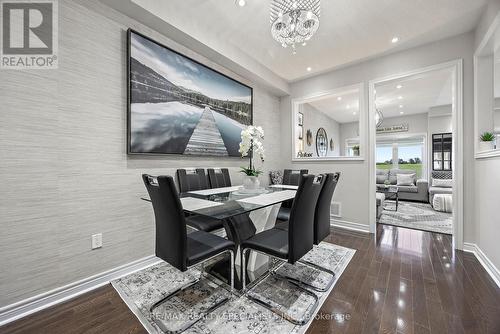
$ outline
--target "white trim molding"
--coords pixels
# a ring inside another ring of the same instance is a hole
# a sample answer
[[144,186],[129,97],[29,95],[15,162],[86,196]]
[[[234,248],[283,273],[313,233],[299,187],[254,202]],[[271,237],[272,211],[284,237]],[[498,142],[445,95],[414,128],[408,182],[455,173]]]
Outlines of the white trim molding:
[[111,281],[161,262],[162,261],[156,257],[152,255],[95,275],[86,278],[52,290],[0,308],[0,326],[63,302],[95,289],[107,284]]
[[500,156],[500,149],[496,149],[494,150],[476,152],[475,157],[477,159],[483,159],[496,157]]
[[463,250],[467,252],[473,253],[483,267],[497,285],[500,288],[500,271],[486,255],[479,247],[477,244],[465,242]]
[[335,219],[333,215],[331,215],[330,225],[333,227],[337,227],[341,228],[358,232],[366,233],[370,233],[370,227],[367,225],[343,220]]

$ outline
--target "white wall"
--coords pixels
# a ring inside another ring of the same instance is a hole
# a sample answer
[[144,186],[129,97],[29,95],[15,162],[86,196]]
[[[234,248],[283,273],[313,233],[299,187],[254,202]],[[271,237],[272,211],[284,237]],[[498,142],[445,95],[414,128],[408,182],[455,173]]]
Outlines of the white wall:
[[[265,170],[281,168],[279,99],[263,89],[125,16],[116,12],[96,1],[62,0],[59,4],[59,70],[0,71],[0,95],[2,118],[0,125],[0,182],[2,189],[0,204],[1,231],[0,236],[0,307],[110,269],[154,253],[154,224],[151,206],[139,198],[147,194],[141,180],[141,173],[174,175],[175,169],[185,167],[230,167],[235,184],[241,177],[237,169],[248,161],[237,158],[220,159],[173,156],[130,157],[126,153],[127,98],[126,91],[126,28],[131,27],[158,41],[254,87],[254,123],[264,127],[267,158]],[[103,232],[103,249],[90,251],[90,235]],[[268,181],[267,173],[261,180]]]
[[[419,114],[409,115],[387,118],[382,121],[381,127],[386,127],[395,125],[408,124],[408,131],[400,133],[401,134],[423,133],[427,133],[428,127],[428,113],[423,113]],[[391,134],[379,133],[378,132],[377,136],[386,136]]]
[[[374,79],[405,72],[461,58],[464,60],[464,132],[465,138],[473,138],[473,81],[472,54],[474,39],[473,32],[454,37],[364,62],[296,82],[291,85],[291,96],[281,98],[280,102],[282,130],[282,158],[284,163],[290,163],[291,132],[289,128],[291,111],[291,99],[310,95],[361,82],[365,83],[365,92],[368,92],[368,81]],[[338,171],[342,173],[341,179],[333,200],[343,202],[343,220],[361,224],[368,228],[369,222],[369,196],[373,196],[369,191],[369,166],[372,162],[367,160],[356,162],[295,162],[291,164],[295,168],[307,168],[313,173],[328,171]],[[472,141],[466,141],[464,145],[464,158],[466,162],[464,168],[465,218],[464,235],[465,241],[474,239],[473,210],[473,170],[474,172]],[[367,107],[362,112],[368,113]]]
[[[500,269],[500,250],[498,238],[500,234],[499,204],[498,194],[500,187],[500,157],[485,159],[475,159],[475,185],[474,189],[476,210],[473,218],[475,223],[475,239],[471,242],[475,242],[483,252],[492,262],[496,267]],[[500,11],[500,1],[491,1],[489,7],[482,20],[476,33],[475,45],[477,46],[483,38],[486,31],[494,18]],[[475,140],[471,137],[470,141]]]
[[346,146],[346,140],[349,139],[353,139],[357,138],[359,141],[359,122],[352,122],[348,123],[345,123],[341,124],[340,129],[340,151],[344,157],[346,154],[345,150]]

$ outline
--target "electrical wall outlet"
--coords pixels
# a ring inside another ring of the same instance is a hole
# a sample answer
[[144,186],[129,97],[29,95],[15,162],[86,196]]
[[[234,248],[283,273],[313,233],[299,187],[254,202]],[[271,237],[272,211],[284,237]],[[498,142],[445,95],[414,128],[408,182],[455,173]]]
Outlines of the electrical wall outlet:
[[102,246],[102,233],[98,233],[91,236],[91,249],[95,249],[103,247]]

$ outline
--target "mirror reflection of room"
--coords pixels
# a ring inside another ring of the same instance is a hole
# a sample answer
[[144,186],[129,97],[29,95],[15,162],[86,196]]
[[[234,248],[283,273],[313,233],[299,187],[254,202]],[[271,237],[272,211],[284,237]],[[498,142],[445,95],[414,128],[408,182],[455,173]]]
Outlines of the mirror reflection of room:
[[359,125],[360,117],[360,94],[358,89],[348,89],[343,91],[299,104],[295,111],[295,138],[294,149],[296,158],[323,158],[346,157],[360,157]]
[[453,74],[450,69],[429,72],[383,83],[376,86],[376,124],[377,216],[379,223],[451,234],[453,230],[452,200],[453,188],[453,132],[452,125],[453,103]]

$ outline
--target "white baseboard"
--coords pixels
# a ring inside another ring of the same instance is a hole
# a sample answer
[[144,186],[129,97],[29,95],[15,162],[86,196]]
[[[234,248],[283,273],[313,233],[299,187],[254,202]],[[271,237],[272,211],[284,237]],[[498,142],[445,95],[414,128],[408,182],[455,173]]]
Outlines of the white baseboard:
[[464,242],[463,250],[467,252],[473,253],[478,260],[497,285],[500,288],[500,271],[479,247],[479,246],[473,243],[468,243]]
[[0,308],[0,326],[34,313],[72,298],[95,289],[109,283],[111,281],[160,262],[158,258],[154,256],[149,256],[98,274],[86,278],[35,296]]
[[352,222],[337,219],[332,216],[330,222],[331,226],[337,227],[354,231],[366,233],[370,233],[370,228],[368,225]]

